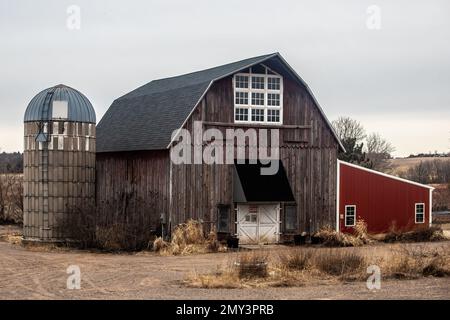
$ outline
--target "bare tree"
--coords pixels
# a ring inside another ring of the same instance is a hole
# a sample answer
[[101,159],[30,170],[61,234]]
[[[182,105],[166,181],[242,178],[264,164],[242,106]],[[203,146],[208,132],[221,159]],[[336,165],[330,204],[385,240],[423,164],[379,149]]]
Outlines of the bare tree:
[[361,123],[356,120],[352,119],[349,117],[340,117],[336,120],[332,121],[332,124],[337,134],[341,141],[352,140],[356,143],[360,143],[366,136],[365,130]]
[[366,136],[365,131],[362,125],[357,121],[348,117],[341,117],[331,123],[334,128],[346,151],[347,152],[339,152],[339,159],[349,162],[356,163],[362,165],[366,165],[366,160],[365,155],[363,152],[363,147],[364,145],[363,140]]
[[383,170],[387,169],[388,165],[388,161],[391,157],[391,153],[395,151],[395,149],[390,142],[389,142],[378,133],[372,133],[367,136],[366,143],[366,149],[367,157],[370,162],[373,169],[379,170]]

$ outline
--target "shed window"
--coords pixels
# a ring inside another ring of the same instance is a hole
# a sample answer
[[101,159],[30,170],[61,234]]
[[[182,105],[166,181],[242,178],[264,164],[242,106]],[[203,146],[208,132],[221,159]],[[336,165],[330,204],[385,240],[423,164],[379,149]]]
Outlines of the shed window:
[[355,226],[356,220],[356,206],[354,205],[348,205],[346,206],[345,207],[345,226]]
[[288,232],[292,232],[297,230],[297,210],[296,206],[292,205],[286,205],[285,208],[284,221],[285,219],[285,230]]
[[423,203],[416,203],[415,206],[415,223],[424,223],[424,214],[425,204]]
[[230,232],[230,206],[228,205],[218,205],[218,222],[217,231],[226,233]]
[[[282,119],[283,95],[282,96],[283,86],[283,81],[282,77],[262,64],[255,66],[236,74],[233,78],[235,102],[235,122],[244,122],[275,123],[282,124]],[[242,108],[248,111],[245,113],[252,116],[242,117],[237,114],[243,114]],[[268,108],[277,110],[271,112],[274,116],[269,117]]]

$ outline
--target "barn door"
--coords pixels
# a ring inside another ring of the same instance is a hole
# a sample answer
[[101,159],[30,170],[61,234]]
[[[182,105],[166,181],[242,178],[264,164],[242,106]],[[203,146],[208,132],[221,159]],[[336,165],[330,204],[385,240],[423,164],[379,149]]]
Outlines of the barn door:
[[279,240],[279,230],[280,204],[251,205],[246,204],[244,205],[238,205],[237,220],[237,231],[241,244],[256,244],[277,243]]

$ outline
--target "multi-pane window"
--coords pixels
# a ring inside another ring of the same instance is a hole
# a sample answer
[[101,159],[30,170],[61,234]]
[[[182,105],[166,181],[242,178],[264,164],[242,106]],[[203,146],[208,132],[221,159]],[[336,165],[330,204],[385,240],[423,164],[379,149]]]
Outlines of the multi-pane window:
[[235,111],[235,120],[240,121],[248,121],[248,109],[244,108],[236,108]]
[[249,78],[248,76],[238,75],[235,78],[235,87],[238,88],[248,88]]
[[424,203],[418,203],[416,204],[415,205],[415,223],[424,223],[424,210],[425,206]]
[[263,106],[264,104],[264,93],[252,92],[252,99],[251,104],[255,106]]
[[257,76],[253,76],[252,79],[252,88],[255,89],[264,89],[265,87],[265,78],[263,77]]
[[238,105],[247,105],[248,103],[248,92],[241,92],[237,91],[235,97],[235,104]]
[[268,96],[268,106],[280,106],[280,94],[276,93],[269,93]]
[[280,78],[278,77],[268,77],[268,89],[271,90],[280,90]]
[[282,94],[283,86],[283,78],[265,66],[261,64],[247,69],[241,73],[236,74],[233,79],[235,99],[235,122],[250,122],[267,123],[282,124],[282,116],[283,98]]
[[280,110],[267,109],[267,121],[270,122],[280,122]]
[[356,206],[354,205],[348,205],[346,206],[345,207],[345,226],[355,226],[356,220]]
[[252,115],[251,120],[256,122],[260,122],[264,121],[264,109],[252,109]]

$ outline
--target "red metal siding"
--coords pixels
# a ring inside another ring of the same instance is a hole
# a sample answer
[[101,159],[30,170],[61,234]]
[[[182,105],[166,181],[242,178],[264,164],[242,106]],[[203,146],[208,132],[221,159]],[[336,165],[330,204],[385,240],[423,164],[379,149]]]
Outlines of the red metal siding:
[[[381,233],[389,230],[394,225],[396,230],[406,231],[419,227],[425,227],[429,226],[429,221],[430,189],[381,175],[362,169],[340,163],[339,200],[339,222],[340,230],[344,232],[352,232],[352,227],[345,227],[345,205],[356,205],[356,215],[357,219],[364,219],[368,226],[368,231],[372,233]],[[415,223],[415,203],[425,203],[424,213],[425,219],[424,223],[418,224]]]

